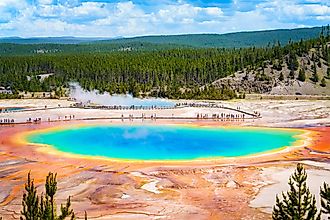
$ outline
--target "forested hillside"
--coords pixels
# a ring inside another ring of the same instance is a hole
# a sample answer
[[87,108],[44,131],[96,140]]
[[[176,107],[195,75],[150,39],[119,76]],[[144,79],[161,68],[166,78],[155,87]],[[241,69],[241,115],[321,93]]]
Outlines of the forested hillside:
[[[69,82],[79,82],[83,88],[90,90],[97,89],[102,92],[106,91],[110,93],[131,93],[135,96],[150,96],[174,98],[215,99],[228,99],[236,97],[237,92],[243,93],[238,89],[233,89],[230,85],[222,84],[215,85],[214,82],[222,78],[229,76],[238,71],[253,72],[258,72],[255,82],[265,81],[271,76],[263,74],[263,70],[270,67],[280,73],[272,77],[280,77],[282,68],[289,68],[292,78],[298,77],[297,71],[301,70],[298,59],[306,54],[312,53],[314,69],[321,65],[323,73],[315,71],[313,82],[320,86],[327,83],[327,77],[330,77],[328,66],[330,62],[329,45],[330,38],[329,27],[323,29],[320,37],[313,39],[297,42],[289,42],[286,46],[282,46],[278,43],[261,48],[256,47],[235,49],[206,48],[202,49],[185,48],[151,51],[123,51],[107,53],[46,54],[23,56],[0,56],[0,86],[10,88],[16,93],[20,91],[56,91],[58,95],[63,87],[68,87]],[[47,78],[41,76],[48,73]]]
[[276,95],[330,95],[330,69],[329,65],[330,61],[330,57],[329,53],[330,49],[330,45],[329,38],[325,37],[321,37],[315,42],[311,44],[313,45],[303,49],[300,49],[304,43],[300,43],[290,49],[282,56],[273,57],[270,59],[265,60],[264,65],[258,68],[252,68],[248,67],[240,70],[224,78],[219,79],[212,83],[213,86],[220,87],[226,86],[232,90],[238,91],[242,93],[254,93]]
[[321,31],[321,27],[314,27],[311,28],[283,29],[273,30],[242,32],[222,34],[196,34],[174,35],[144,36],[140,37],[126,38],[119,37],[110,39],[106,38],[91,38],[69,37],[42,37],[26,38],[14,37],[0,38],[0,43],[23,44],[73,44],[95,43],[126,44],[133,42],[159,44],[166,44],[187,45],[193,47],[223,47],[225,48],[259,46],[265,46],[269,43],[279,42],[283,45],[288,43],[289,40],[296,41],[318,37]]
[[321,31],[321,27],[314,28],[306,28],[287,30],[276,30],[234,33],[224,34],[199,34],[160,36],[152,36],[129,38],[124,38],[105,40],[94,38],[74,38],[70,37],[48,38],[0,38],[0,55],[18,55],[41,54],[66,53],[101,53],[117,51],[150,51],[183,48],[245,48],[254,46],[257,47],[264,47],[278,43],[285,46],[289,41],[294,42],[318,37]]
[[188,48],[187,46],[170,44],[158,44],[142,42],[130,42],[124,43],[104,43],[82,44],[27,44],[20,44],[4,43],[0,44],[0,55],[8,56],[11,55],[24,55],[47,54],[67,54],[90,53],[106,53],[126,51],[136,51],[134,52],[143,51],[148,51],[165,50],[177,48]]
[[304,28],[288,30],[269,30],[265,31],[243,32],[223,34],[200,34],[190,35],[192,34],[184,35],[162,36],[148,36],[123,39],[116,39],[108,41],[99,41],[102,42],[120,43],[145,42],[157,44],[170,44],[183,45],[200,48],[242,48],[255,46],[256,47],[263,47],[269,44],[279,43],[282,45],[286,45],[289,41],[296,42],[302,39],[304,40],[318,37],[321,31],[321,27],[316,27],[312,28]]

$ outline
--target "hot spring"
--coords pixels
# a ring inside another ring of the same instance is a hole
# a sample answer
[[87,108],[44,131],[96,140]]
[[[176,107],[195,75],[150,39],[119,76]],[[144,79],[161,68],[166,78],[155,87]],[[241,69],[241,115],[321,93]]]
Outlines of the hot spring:
[[22,107],[3,107],[5,108],[0,108],[0,113],[12,112],[19,111],[27,109],[28,108]]
[[86,156],[98,156],[116,159],[141,160],[188,160],[213,158],[222,157],[232,157],[243,156],[267,152],[293,145],[300,138],[296,137],[303,132],[297,130],[257,128],[231,128],[209,127],[199,127],[180,125],[92,125],[88,126],[74,127],[46,131],[32,134],[27,137],[27,142],[38,144],[49,145],[59,151],[74,154]]

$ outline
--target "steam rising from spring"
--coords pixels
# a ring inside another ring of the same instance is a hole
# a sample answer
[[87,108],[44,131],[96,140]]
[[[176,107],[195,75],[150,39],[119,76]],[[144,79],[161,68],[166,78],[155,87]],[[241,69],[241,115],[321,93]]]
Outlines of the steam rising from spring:
[[86,103],[91,103],[106,106],[146,106],[171,107],[176,104],[165,99],[153,98],[144,99],[136,98],[129,94],[123,95],[118,95],[116,94],[112,95],[107,92],[101,94],[98,90],[88,91],[84,90],[78,83],[70,83],[70,97],[75,99],[79,102]]

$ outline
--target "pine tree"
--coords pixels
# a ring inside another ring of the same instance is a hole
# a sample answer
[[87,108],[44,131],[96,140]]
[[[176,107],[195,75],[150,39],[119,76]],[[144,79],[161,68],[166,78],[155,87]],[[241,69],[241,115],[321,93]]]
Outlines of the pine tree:
[[299,71],[299,74],[297,79],[300,81],[304,82],[306,80],[306,76],[305,71],[302,67]]
[[284,80],[284,76],[282,72],[281,71],[279,78],[280,81],[283,81]]
[[49,197],[45,199],[47,200],[49,198],[50,203],[51,207],[51,214],[52,220],[55,219],[56,213],[56,207],[54,199],[54,195],[56,194],[57,188],[57,183],[56,178],[57,174],[49,173],[47,177],[46,178],[46,182],[45,186],[46,192],[46,196]]
[[294,69],[291,69],[289,75],[290,78],[293,79],[295,78],[295,73]]
[[304,219],[312,220],[316,219],[316,220],[320,219],[320,214],[317,213],[317,210],[315,197],[311,194],[306,182],[307,178],[307,174],[305,170],[301,164],[298,164],[296,169],[294,173],[289,180],[289,184],[290,188],[288,192],[282,194],[282,200],[277,194],[276,200],[276,204],[273,208],[272,218],[275,220],[306,220]]
[[321,186],[320,196],[321,194],[321,199],[322,213],[328,215],[328,219],[330,219],[330,186],[328,184],[324,183],[323,188]]
[[313,74],[311,78],[312,81],[316,83],[317,82],[319,81],[319,77],[317,73],[318,72],[313,72]]
[[26,192],[24,193],[23,198],[22,204],[23,206],[22,217],[19,218],[22,220],[64,220],[69,217],[71,220],[75,219],[75,215],[73,210],[71,207],[71,199],[69,196],[65,204],[61,204],[60,214],[61,215],[57,216],[56,208],[55,195],[57,191],[57,183],[56,178],[57,174],[50,173],[46,177],[45,189],[46,193],[45,195],[41,195],[39,200],[36,188],[33,181],[30,177],[30,172],[28,175],[28,179],[26,185],[25,183],[25,188]]
[[61,204],[61,215],[57,218],[55,218],[59,220],[63,220],[67,217],[70,217],[71,215],[71,219],[75,219],[75,215],[73,211],[70,207],[71,207],[71,203],[70,198],[69,196],[65,205]]
[[36,188],[34,185],[34,180],[31,180],[30,173],[29,171],[28,175],[28,179],[26,184],[25,185],[25,191],[23,195],[22,206],[23,204],[23,209],[21,212],[22,217],[19,218],[22,220],[38,220],[39,218],[39,197],[38,197]]
[[40,200],[40,218],[42,219],[50,219],[48,220],[52,219],[52,206],[48,196],[45,196],[41,195]]
[[312,74],[311,80],[316,83],[317,82],[319,81],[319,77],[318,76],[316,66],[315,61],[314,59],[313,70],[313,76]]
[[321,84],[319,84],[323,87],[326,87],[326,81],[324,76],[321,81]]

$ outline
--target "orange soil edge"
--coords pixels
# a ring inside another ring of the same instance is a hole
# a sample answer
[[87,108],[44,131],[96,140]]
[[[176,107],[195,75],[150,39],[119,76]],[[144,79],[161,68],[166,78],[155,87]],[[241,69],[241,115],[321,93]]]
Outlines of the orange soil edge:
[[313,142],[313,146],[310,148],[316,151],[327,152],[329,153],[330,151],[330,127],[319,127],[317,128],[309,128],[305,130],[309,130],[313,131],[314,135],[312,136]]
[[[36,155],[39,161],[54,159],[56,161],[61,160],[62,162],[67,161],[70,165],[70,162],[85,161],[91,162],[99,164],[98,162],[107,163],[106,161],[110,162],[125,163],[130,163],[147,165],[186,165],[186,166],[214,164],[238,163],[244,163],[251,162],[255,163],[260,162],[265,162],[268,160],[282,160],[289,157],[292,161],[292,155],[298,156],[294,153],[298,150],[302,153],[303,148],[318,152],[330,152],[330,127],[324,127],[303,129],[299,129],[307,132],[303,136],[303,143],[299,142],[298,147],[292,147],[276,151],[241,157],[227,158],[216,158],[187,161],[152,161],[148,162],[131,160],[126,160],[106,159],[99,157],[96,158],[80,156],[74,156],[63,153],[55,152],[57,151],[51,149],[47,150],[44,146],[42,150],[38,149],[40,147],[26,143],[21,139],[23,137],[19,134],[58,127],[74,125],[77,126],[92,124],[86,121],[84,124],[72,122],[66,122],[59,124],[54,124],[24,125],[9,127],[4,129],[0,129],[0,148],[5,152],[16,156],[20,156],[29,159],[33,159]],[[211,122],[206,123],[196,122],[189,125],[206,126],[228,126],[228,124],[225,125]],[[172,121],[168,124],[174,124]],[[306,157],[306,151],[304,154]]]

